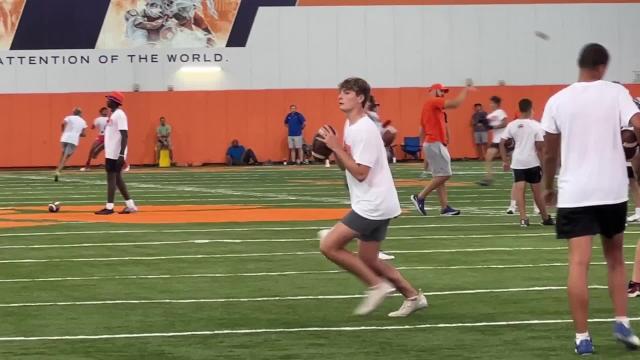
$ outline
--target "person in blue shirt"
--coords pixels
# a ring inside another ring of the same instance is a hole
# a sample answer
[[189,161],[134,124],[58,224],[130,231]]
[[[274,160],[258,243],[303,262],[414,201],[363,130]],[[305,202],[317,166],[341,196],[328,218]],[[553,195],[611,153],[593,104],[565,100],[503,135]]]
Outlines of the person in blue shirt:
[[253,150],[249,149],[245,149],[245,147],[239,144],[239,140],[234,139],[231,144],[226,153],[226,163],[228,166],[237,165],[257,165],[258,161]]
[[305,165],[309,162],[304,159],[302,147],[304,142],[303,140],[302,133],[305,126],[305,119],[303,115],[297,111],[296,105],[290,105],[290,113],[285,118],[284,123],[288,130],[288,146],[290,150],[290,156],[291,162],[295,162],[299,165],[304,160]]

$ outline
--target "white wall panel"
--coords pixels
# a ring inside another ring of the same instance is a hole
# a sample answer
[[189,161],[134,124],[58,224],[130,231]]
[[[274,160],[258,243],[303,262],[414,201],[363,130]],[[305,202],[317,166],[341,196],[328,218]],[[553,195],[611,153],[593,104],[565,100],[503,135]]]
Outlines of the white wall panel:
[[[335,87],[338,76],[338,53],[336,50],[336,46],[338,39],[338,23],[337,14],[339,9],[332,7],[322,7],[320,8],[314,8],[314,11],[306,11],[308,20],[308,37],[309,45],[307,48],[307,58],[309,73],[309,87]],[[315,84],[324,84],[324,86],[315,86]]]
[[280,46],[279,57],[281,71],[280,74],[281,77],[280,84],[288,84],[287,87],[294,88],[303,88],[308,87],[309,79],[309,63],[306,56],[309,48],[309,33],[308,18],[310,14],[307,12],[299,13],[296,8],[283,8],[279,9],[280,17]]
[[[433,7],[424,7],[420,9],[423,15],[422,21],[423,21],[422,57],[423,77],[420,85],[437,82],[451,83],[452,74],[451,43],[451,34],[450,7],[435,6]],[[396,19],[400,22],[404,19]]]
[[[280,11],[271,11],[267,8],[260,8],[254,24],[253,30],[249,39],[244,56],[249,56],[251,62],[250,69],[243,69],[250,72],[250,88],[259,89],[276,88],[281,87],[280,81],[280,58],[279,53],[282,45],[280,42],[280,21],[284,18],[280,16]],[[232,71],[242,71],[234,66]]]
[[393,87],[396,82],[395,75],[395,64],[397,57],[395,50],[395,46],[397,37],[395,33],[395,16],[390,13],[390,9],[386,7],[374,7],[365,13],[365,39],[366,61],[364,65],[366,72],[368,78],[375,78],[374,86],[379,87]]
[[405,6],[400,6],[394,8],[391,12],[394,18],[395,30],[394,34],[395,38],[394,47],[391,49],[380,48],[379,50],[387,56],[395,58],[395,84],[401,83],[405,86],[422,86],[424,77],[424,62],[423,49],[425,46],[425,31],[426,25],[422,20],[423,16],[422,11],[416,11],[415,7]]
[[[353,76],[367,77],[367,65],[368,61],[366,49],[366,11],[361,7],[344,7],[337,12],[337,74],[338,78],[333,80],[335,82]],[[369,77],[372,81],[377,80],[376,75]]]

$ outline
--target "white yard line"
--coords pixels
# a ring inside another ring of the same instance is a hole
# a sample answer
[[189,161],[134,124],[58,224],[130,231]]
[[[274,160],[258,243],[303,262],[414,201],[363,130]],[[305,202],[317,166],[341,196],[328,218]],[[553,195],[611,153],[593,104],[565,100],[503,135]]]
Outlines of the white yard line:
[[[201,336],[255,334],[272,333],[281,333],[330,332],[343,332],[393,330],[407,330],[433,328],[453,328],[476,327],[514,326],[523,325],[538,325],[559,324],[572,323],[571,319],[551,319],[547,320],[523,320],[490,322],[423,324],[411,325],[375,326],[343,327],[319,327],[297,328],[274,328],[252,329],[232,329],[203,331],[156,333],[141,333],[119,334],[93,335],[55,336],[23,337],[1,337],[0,341],[6,342],[17,341],[39,341],[62,340],[97,340],[131,338],[177,337],[182,336]],[[613,322],[613,319],[591,319],[590,323]],[[640,318],[629,318],[633,321],[640,319]]]
[[[318,238],[293,238],[271,239],[198,239],[167,241],[152,241],[130,242],[81,243],[75,244],[49,244],[27,245],[0,245],[0,249],[26,249],[49,248],[86,247],[134,246],[157,245],[186,244],[228,243],[268,243],[291,242],[317,242]],[[427,239],[457,239],[480,238],[510,238],[529,237],[552,236],[556,234],[550,233],[540,233],[538,234],[507,234],[485,235],[464,235],[466,236],[450,235],[416,236],[392,236],[385,238],[388,240],[404,240]],[[566,246],[561,248],[565,250]]]
[[[236,277],[264,277],[317,274],[330,274],[343,273],[343,270],[309,270],[307,271],[260,272],[248,273],[214,273],[192,274],[168,274],[146,275],[124,275],[102,276],[74,277],[24,278],[0,279],[0,283],[46,282],[71,281],[121,280],[160,279],[185,278],[213,278]],[[544,263],[540,264],[519,264],[497,265],[469,265],[447,266],[413,266],[399,267],[396,269],[409,271],[418,270],[433,270],[486,269],[506,269],[529,268],[566,267],[568,263]],[[606,262],[592,262],[591,265],[606,265]],[[633,262],[628,262],[625,264],[633,264]]]
[[[153,230],[149,229],[145,230],[108,230],[86,231],[50,232],[14,233],[4,234],[0,234],[0,237],[27,236],[76,235],[99,234],[122,234],[145,233],[161,233],[214,232],[223,232],[268,231],[284,231],[307,230],[320,230],[328,227],[324,226],[279,227],[258,227],[244,228],[239,226],[231,228],[192,229],[175,229]],[[393,229],[414,228],[439,228],[462,227],[477,227],[500,226],[505,226],[514,227],[514,222],[502,222],[498,223],[485,223],[463,224],[426,224],[404,225],[392,225],[389,227]]]
[[[223,298],[201,299],[162,299],[140,300],[106,300],[84,301],[54,302],[28,303],[12,303],[0,304],[0,308],[5,307],[37,307],[60,306],[108,305],[131,304],[172,304],[195,303],[231,303],[281,301],[312,300],[333,300],[357,298],[361,298],[365,295],[357,294],[352,295],[311,295],[272,297],[242,298]],[[566,286],[544,286],[542,287],[514,288],[492,289],[475,289],[469,290],[447,291],[425,292],[424,294],[428,296],[456,295],[496,293],[505,293],[528,292],[565,290]],[[590,289],[607,289],[607,286],[597,285],[589,286]],[[401,296],[399,293],[392,296]]]

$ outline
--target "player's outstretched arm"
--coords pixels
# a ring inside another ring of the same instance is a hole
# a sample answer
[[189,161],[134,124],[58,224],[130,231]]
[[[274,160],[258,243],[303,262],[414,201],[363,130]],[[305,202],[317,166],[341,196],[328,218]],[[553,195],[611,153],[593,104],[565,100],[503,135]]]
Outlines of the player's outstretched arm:
[[454,109],[459,107],[466,100],[468,93],[470,90],[474,90],[473,83],[471,79],[467,79],[465,83],[465,87],[455,99],[445,101],[444,106],[445,109]]

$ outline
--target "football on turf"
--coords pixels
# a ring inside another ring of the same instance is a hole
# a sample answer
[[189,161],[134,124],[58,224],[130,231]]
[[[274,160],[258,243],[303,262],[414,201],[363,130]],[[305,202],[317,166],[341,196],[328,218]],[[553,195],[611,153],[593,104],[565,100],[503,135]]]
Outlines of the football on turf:
[[[333,151],[322,141],[323,137],[322,137],[321,133],[325,131],[321,128],[316,134],[313,141],[312,146],[312,156],[319,161],[323,161],[327,159],[331,155]],[[335,136],[336,132],[335,130],[331,125],[326,125]]]
[[636,136],[633,130],[626,129],[622,130],[621,134],[623,146],[624,151],[626,160],[631,160],[638,152],[638,148],[639,148]]
[[48,211],[54,213],[59,212],[61,207],[60,204],[60,202],[53,202],[49,204],[48,205]]

